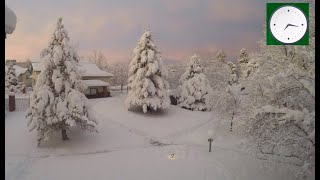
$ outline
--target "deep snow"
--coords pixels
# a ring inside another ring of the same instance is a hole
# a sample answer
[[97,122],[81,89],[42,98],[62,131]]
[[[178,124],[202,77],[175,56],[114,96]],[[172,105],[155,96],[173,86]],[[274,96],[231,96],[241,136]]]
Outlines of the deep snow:
[[[211,112],[194,112],[174,106],[165,111],[144,114],[140,112],[128,112],[124,106],[125,94],[116,94],[112,93],[112,97],[100,99],[90,99],[92,107],[99,122],[98,129],[99,133],[86,133],[73,128],[69,133],[70,141],[64,142],[60,141],[60,133],[48,142],[37,149],[36,132],[29,132],[24,117],[24,112],[13,112],[7,113],[5,124],[5,176],[6,180],[15,179],[24,179],[29,180],[45,179],[49,180],[58,179],[126,179],[149,180],[159,179],[163,180],[176,179],[190,180],[211,179],[223,180],[232,179],[244,180],[271,179],[277,180],[294,179],[294,172],[295,168],[285,164],[281,164],[260,160],[238,149],[237,144],[241,143],[238,137],[229,133],[227,123],[222,122]],[[208,152],[208,129],[213,130],[214,137],[212,152]],[[173,161],[167,157],[173,153],[177,156]]]

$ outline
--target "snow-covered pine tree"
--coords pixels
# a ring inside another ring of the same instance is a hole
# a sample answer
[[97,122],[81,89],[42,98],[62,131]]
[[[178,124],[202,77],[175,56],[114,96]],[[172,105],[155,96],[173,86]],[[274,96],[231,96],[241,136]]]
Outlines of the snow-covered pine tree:
[[17,77],[16,76],[15,69],[12,63],[10,63],[8,67],[8,69],[6,73],[5,80],[5,86],[10,93],[16,93],[19,89],[19,82]]
[[169,85],[166,80],[167,76],[167,71],[164,66],[160,57],[160,53],[153,42],[151,32],[150,30],[146,30],[140,39],[133,53],[133,57],[129,65],[128,80],[128,96],[126,100],[126,107],[129,109],[133,107],[142,107],[144,114],[149,110],[164,109],[169,107],[170,103],[169,92],[168,93]]
[[240,51],[239,59],[239,63],[240,65],[248,63],[249,59],[249,56],[246,50],[247,49],[242,48]]
[[200,63],[200,59],[198,55],[193,55],[190,59],[190,61],[187,67],[185,72],[181,75],[180,82],[177,92],[177,100],[178,106],[184,108],[197,111],[210,111],[211,107],[209,102],[211,98],[212,88],[206,76],[203,72],[204,70]]
[[229,81],[229,85],[231,85],[237,83],[238,83],[238,81],[240,77],[240,70],[238,64],[233,63],[233,62],[230,61],[226,64],[228,64],[231,71],[231,79]]
[[69,127],[77,126],[84,130],[96,131],[95,127],[97,123],[91,111],[90,111],[87,99],[83,93],[86,87],[81,79],[81,75],[78,69],[79,58],[76,51],[70,47],[69,42],[70,38],[62,23],[62,18],[59,17],[56,28],[50,41],[48,47],[41,52],[41,56],[43,64],[43,68],[37,79],[35,88],[30,98],[31,102],[30,107],[27,111],[26,117],[31,131],[37,128],[38,142],[38,146],[41,141],[47,141],[53,131],[61,131],[63,141],[68,139],[66,131]]
[[216,60],[217,59],[220,61],[225,62],[226,55],[224,51],[219,51],[216,56]]
[[238,61],[240,71],[243,77],[247,77],[250,73],[252,68],[253,68],[253,65],[251,64],[249,64],[249,55],[246,50],[247,49],[242,48],[240,51],[240,53]]

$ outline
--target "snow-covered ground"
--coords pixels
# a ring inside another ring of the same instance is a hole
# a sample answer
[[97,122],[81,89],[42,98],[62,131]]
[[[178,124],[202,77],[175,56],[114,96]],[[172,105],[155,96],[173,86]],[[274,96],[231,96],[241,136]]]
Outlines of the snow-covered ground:
[[[136,180],[169,180],[173,179],[194,180],[210,179],[223,180],[287,180],[294,179],[294,168],[287,165],[260,160],[238,149],[237,145],[241,142],[238,137],[228,132],[228,123],[220,122],[220,119],[211,112],[194,112],[174,106],[163,112],[154,112],[145,114],[141,112],[130,112],[125,109],[124,102],[126,94],[113,93],[111,98],[91,99],[92,107],[99,121],[98,129],[100,133],[83,133],[76,129],[72,129],[68,133],[71,140],[63,143],[59,134],[37,148],[36,132],[29,132],[24,117],[24,112],[13,112],[7,113],[5,124],[5,179],[10,180],[27,179],[34,180],[76,179],[113,180]],[[213,140],[212,152],[208,152],[208,129],[213,130]],[[176,159],[167,158],[173,153],[176,155]]]

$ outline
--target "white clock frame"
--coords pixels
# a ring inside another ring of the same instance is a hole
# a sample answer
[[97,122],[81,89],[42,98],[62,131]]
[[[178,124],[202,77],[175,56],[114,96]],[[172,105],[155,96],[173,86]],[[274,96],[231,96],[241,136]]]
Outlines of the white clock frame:
[[294,43],[300,40],[305,35],[308,28],[308,22],[306,17],[303,12],[299,9],[293,6],[283,6],[276,10],[272,15],[270,19],[269,27],[273,36],[279,41],[283,43],[288,43],[286,44]]

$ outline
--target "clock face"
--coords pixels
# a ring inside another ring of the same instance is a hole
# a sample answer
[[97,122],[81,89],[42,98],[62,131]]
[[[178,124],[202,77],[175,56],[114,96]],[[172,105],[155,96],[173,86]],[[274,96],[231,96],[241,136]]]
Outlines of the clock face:
[[294,43],[301,39],[305,34],[306,33],[308,24],[307,23],[307,19],[303,12],[297,8],[292,6],[284,6],[275,11],[273,15],[271,17],[269,26],[271,31],[271,32],[276,39],[283,43]]

